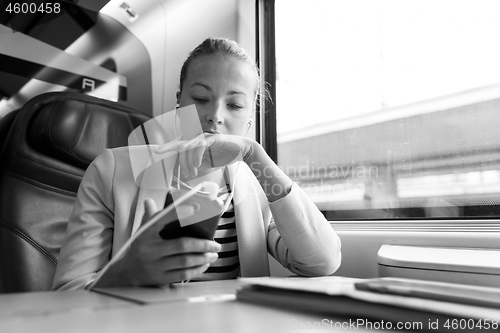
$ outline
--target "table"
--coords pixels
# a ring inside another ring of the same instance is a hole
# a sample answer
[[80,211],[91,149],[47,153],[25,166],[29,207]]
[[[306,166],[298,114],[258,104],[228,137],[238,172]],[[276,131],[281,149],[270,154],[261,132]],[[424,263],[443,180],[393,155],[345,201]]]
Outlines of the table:
[[[257,305],[236,301],[234,295],[241,282],[237,280],[198,282],[181,285],[176,283],[175,288],[166,291],[169,295],[168,299],[163,299],[159,296],[152,302],[147,304],[121,299],[100,293],[82,290],[76,291],[42,292],[11,294],[0,295],[0,332],[35,332],[39,333],[72,332],[126,332],[190,332],[218,333],[223,332],[287,332],[310,331],[309,327],[316,325],[315,331],[340,331],[327,326],[332,325],[334,318]],[[146,293],[159,294],[165,291],[156,289],[138,288]]]

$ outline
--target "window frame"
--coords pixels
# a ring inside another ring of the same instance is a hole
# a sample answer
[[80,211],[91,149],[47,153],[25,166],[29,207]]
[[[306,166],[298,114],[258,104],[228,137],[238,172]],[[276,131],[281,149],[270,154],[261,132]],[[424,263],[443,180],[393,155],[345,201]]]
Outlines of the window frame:
[[[276,80],[275,17],[275,0],[256,0],[256,53],[257,65],[261,72],[260,88],[267,94],[261,94],[256,116],[256,138],[273,160],[278,163],[276,114],[277,110],[276,106],[279,102],[276,98]],[[476,219],[465,217],[461,218],[436,218],[424,219],[420,218],[408,219],[401,218],[397,219],[387,219],[383,218],[371,219],[366,218],[329,220],[336,230],[345,232],[358,231],[399,232],[450,233],[469,233],[500,232],[500,218],[495,217],[489,218],[480,217]]]
[[256,112],[256,138],[276,164],[278,160],[277,144],[276,109],[276,78],[275,23],[275,0],[256,0],[256,43],[257,65],[261,74],[260,83],[260,92],[259,101]]

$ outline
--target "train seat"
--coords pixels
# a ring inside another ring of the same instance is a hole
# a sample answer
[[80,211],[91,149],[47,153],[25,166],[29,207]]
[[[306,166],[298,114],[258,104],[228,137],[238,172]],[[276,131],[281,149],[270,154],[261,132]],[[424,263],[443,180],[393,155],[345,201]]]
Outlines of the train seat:
[[6,139],[7,135],[15,117],[17,116],[18,110],[14,110],[16,111],[11,112],[2,118],[0,118],[0,154],[2,149],[2,148]]
[[152,117],[132,108],[116,103],[77,93],[59,92],[44,94],[33,98],[18,111],[14,118],[7,119],[8,123],[0,126],[4,130],[9,127],[0,156],[0,293],[50,290],[60,248],[65,236],[66,227],[83,174],[91,161],[105,149],[127,145],[129,135],[132,130]]

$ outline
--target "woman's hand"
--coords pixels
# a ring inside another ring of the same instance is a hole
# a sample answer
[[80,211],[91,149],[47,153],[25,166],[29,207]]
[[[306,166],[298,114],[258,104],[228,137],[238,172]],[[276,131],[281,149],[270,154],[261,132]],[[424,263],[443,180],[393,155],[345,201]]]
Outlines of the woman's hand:
[[263,147],[255,141],[246,137],[218,134],[211,134],[203,133],[194,139],[189,141],[177,141],[165,144],[156,150],[155,153],[160,154],[174,151],[179,153],[179,158],[178,162],[185,177],[198,175],[198,169],[205,169],[219,167],[232,164],[238,161],[243,161],[248,164],[264,191],[269,201],[273,202],[282,198],[290,192],[293,182],[274,162],[267,154]]
[[191,140],[165,144],[154,152],[158,154],[161,154],[173,151],[178,151],[179,155],[178,163],[185,176],[196,176],[198,173],[198,169],[204,169],[221,167],[232,164],[238,161],[244,161],[253,152],[253,146],[256,142],[248,138],[239,136],[218,134],[212,134],[204,133]]
[[[167,240],[160,237],[159,233],[169,221],[165,219],[156,223],[143,232],[131,245],[123,257],[110,267],[93,287],[102,287],[132,285],[136,286],[163,285],[193,278],[204,272],[218,257],[217,253],[221,248],[220,244],[209,240],[187,237]],[[157,211],[156,206],[153,200],[145,199],[145,214],[143,220],[143,226]]]
[[290,192],[293,182],[274,162],[267,154],[263,147],[255,141],[246,137],[218,134],[210,134],[204,133],[192,140],[171,142],[160,147],[154,152],[160,154],[175,151],[179,153],[179,158],[178,162],[185,176],[196,176],[199,169],[214,168],[232,164],[238,161],[243,161],[248,164],[261,186],[269,201],[273,202],[282,198]]

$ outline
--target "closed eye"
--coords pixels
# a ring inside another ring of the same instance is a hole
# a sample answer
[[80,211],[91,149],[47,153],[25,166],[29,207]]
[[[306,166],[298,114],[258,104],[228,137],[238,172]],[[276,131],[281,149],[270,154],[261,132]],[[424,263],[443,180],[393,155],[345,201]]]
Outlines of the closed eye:
[[229,108],[230,107],[232,109],[242,109],[243,107],[243,106],[238,104],[230,103],[231,104],[227,104]]
[[193,97],[192,99],[198,104],[203,104],[208,103],[209,100],[205,98],[197,97]]

